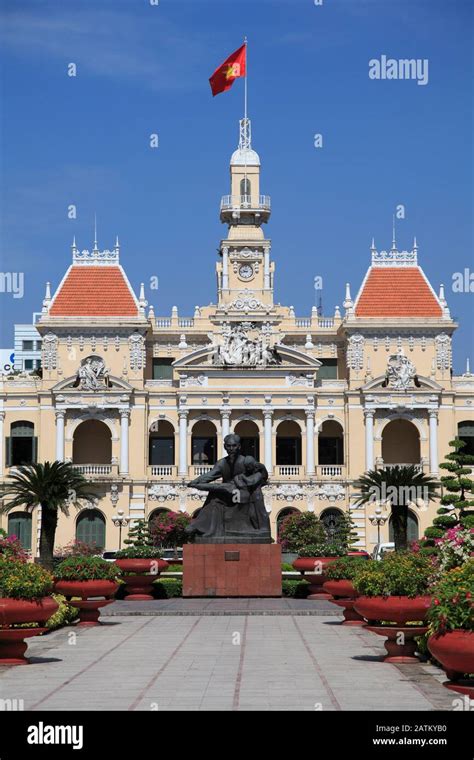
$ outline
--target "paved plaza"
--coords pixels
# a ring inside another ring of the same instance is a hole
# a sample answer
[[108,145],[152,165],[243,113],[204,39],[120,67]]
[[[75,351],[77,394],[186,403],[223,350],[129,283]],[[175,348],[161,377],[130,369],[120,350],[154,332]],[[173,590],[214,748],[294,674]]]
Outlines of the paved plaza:
[[[340,615],[299,613],[295,610],[240,613],[234,606],[235,615],[223,612],[198,614],[198,610],[189,610],[188,614],[154,614],[150,611],[132,615],[111,613],[103,618],[105,625],[89,628],[64,628],[45,636],[31,639],[28,648],[31,664],[27,667],[0,667],[0,699],[23,699],[24,710],[301,710],[308,711],[365,710],[402,710],[417,711],[451,710],[455,695],[441,686],[446,677],[442,671],[428,664],[403,665],[397,666],[379,661],[384,651],[381,637],[361,629],[340,626]],[[238,600],[242,605],[250,600]]]

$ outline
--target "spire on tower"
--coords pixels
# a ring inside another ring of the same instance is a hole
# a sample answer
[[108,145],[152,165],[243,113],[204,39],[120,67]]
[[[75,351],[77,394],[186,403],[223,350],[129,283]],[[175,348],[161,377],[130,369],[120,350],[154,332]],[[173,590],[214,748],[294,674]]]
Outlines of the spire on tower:
[[97,237],[97,221],[96,214],[94,214],[94,246],[93,250],[96,251],[98,251]]
[[393,251],[397,251],[396,239],[395,222],[395,215],[393,215],[392,220],[392,246],[391,250]]

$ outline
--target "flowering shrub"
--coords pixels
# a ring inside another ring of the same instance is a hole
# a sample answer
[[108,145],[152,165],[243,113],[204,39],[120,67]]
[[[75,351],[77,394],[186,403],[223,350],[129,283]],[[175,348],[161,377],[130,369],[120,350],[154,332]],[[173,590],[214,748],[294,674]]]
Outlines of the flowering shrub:
[[45,625],[48,630],[53,630],[72,623],[77,617],[79,613],[78,609],[67,603],[66,597],[60,594],[52,594],[53,598],[59,606],[58,610],[49,618]]
[[402,596],[413,597],[427,594],[436,569],[430,558],[419,554],[408,552],[394,552],[385,555],[381,561],[365,561],[365,566],[356,575],[353,581],[354,586],[360,595],[371,596]]
[[182,512],[173,512],[163,512],[157,515],[151,523],[150,529],[155,545],[166,547],[174,547],[181,546],[189,541],[189,536],[185,533],[185,529],[190,523],[192,518],[189,514]]
[[329,565],[325,569],[325,575],[328,580],[354,580],[357,574],[366,569],[369,563],[373,562],[373,560],[367,560],[360,557],[349,557],[342,557]]
[[38,564],[29,563],[6,556],[0,556],[0,597],[7,597],[16,599],[33,600],[39,599],[47,595],[52,591],[54,582],[53,576]]
[[450,630],[461,629],[474,631],[474,560],[471,559],[461,566],[453,569],[441,577],[431,590],[434,596],[432,604],[428,612],[428,619],[430,623],[430,629],[432,633],[443,634]]
[[0,557],[8,557],[25,563],[29,559],[29,554],[23,548],[17,536],[14,535],[8,536],[3,529],[0,533]]
[[93,556],[72,556],[62,561],[57,567],[55,571],[56,580],[80,581],[97,580],[108,580],[115,581],[120,572],[114,563],[110,563],[99,557]]
[[62,559],[71,556],[99,556],[102,552],[102,547],[98,546],[95,542],[88,543],[77,539],[73,539],[64,547],[58,548],[58,554]]
[[283,520],[280,527],[278,539],[283,551],[296,552],[302,557],[315,557],[319,556],[334,557],[346,555],[349,547],[354,542],[353,524],[350,515],[342,513],[333,530],[328,529],[313,512],[302,513],[298,512],[290,515]]
[[474,551],[474,528],[466,529],[459,525],[447,530],[443,537],[435,540],[435,544],[438,551],[440,570],[444,571],[449,570],[462,565],[468,561]]

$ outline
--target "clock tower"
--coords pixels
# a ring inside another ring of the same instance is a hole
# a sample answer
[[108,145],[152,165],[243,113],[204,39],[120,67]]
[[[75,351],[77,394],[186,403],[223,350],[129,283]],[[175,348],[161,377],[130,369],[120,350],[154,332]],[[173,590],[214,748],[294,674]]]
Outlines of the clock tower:
[[273,309],[273,286],[274,266],[270,259],[271,241],[265,238],[262,226],[270,217],[270,196],[260,194],[260,158],[251,146],[251,124],[249,119],[245,118],[240,121],[240,135],[238,148],[232,155],[230,163],[230,195],[222,196],[220,208],[220,221],[228,225],[227,237],[221,241],[219,252],[220,260],[216,265],[218,292],[218,310],[223,312],[242,311],[255,314],[269,314]]

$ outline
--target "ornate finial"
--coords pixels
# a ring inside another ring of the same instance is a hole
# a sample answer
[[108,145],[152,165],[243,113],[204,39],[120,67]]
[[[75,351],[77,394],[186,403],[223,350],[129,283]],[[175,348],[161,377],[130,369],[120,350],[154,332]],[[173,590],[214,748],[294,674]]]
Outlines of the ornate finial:
[[446,301],[445,297],[444,284],[440,284],[439,295],[439,300],[442,305],[445,306],[447,302]]
[[338,305],[336,305],[335,309],[334,318],[336,319],[340,319],[341,317],[340,309]]
[[120,247],[118,235],[116,236],[115,249],[118,250],[119,250]]
[[153,305],[150,305],[149,307],[148,318],[149,320],[154,321],[155,317],[154,309]]
[[418,249],[416,236],[414,237],[413,248],[413,252],[416,253],[417,253]]
[[140,283],[139,302],[139,306],[142,313],[144,313],[146,307],[148,303],[146,300],[145,296],[144,283]]
[[376,252],[374,237],[372,239],[371,247],[370,249],[372,253]]
[[466,359],[466,369],[464,375],[465,376],[469,377],[471,376],[470,369],[470,361],[468,356]]
[[76,239],[74,234],[73,239],[73,240],[71,248],[73,253],[74,253],[78,250],[76,244]]
[[395,221],[395,215],[393,215],[392,220],[392,246],[391,250],[393,251],[397,251],[396,240]]
[[50,282],[46,282],[45,295],[43,302],[42,312],[47,313],[49,309],[49,306],[51,301],[51,297]]
[[93,250],[96,251],[98,250],[97,237],[97,221],[96,214],[94,214],[94,246]]
[[345,311],[346,309],[346,314],[353,310],[353,303],[350,290],[350,283],[346,283],[345,290],[345,298],[343,304]]

